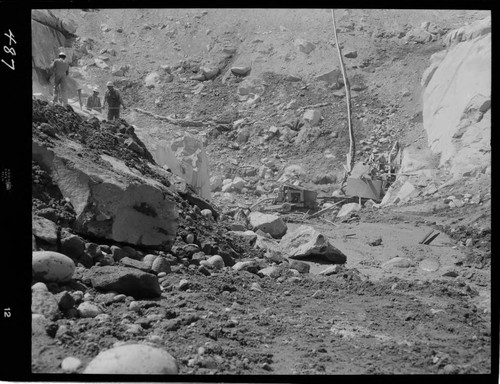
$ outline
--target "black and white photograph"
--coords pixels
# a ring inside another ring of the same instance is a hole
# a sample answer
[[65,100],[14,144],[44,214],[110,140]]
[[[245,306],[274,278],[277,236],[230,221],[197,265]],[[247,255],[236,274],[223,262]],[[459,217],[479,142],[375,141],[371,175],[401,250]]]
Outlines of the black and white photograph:
[[[87,373],[112,380],[115,375],[175,375],[224,381],[287,376],[288,382],[325,376],[416,375],[498,377],[498,323],[498,316],[492,308],[491,207],[492,11],[487,9],[273,8],[35,8],[29,9],[31,29],[22,43],[15,29],[2,24],[2,79],[17,65],[15,49],[31,50],[31,178],[32,274],[24,289],[30,302],[30,378],[49,374],[85,382]],[[3,194],[17,188],[12,168],[1,167]],[[2,302],[3,319],[20,314]],[[28,274],[30,254],[23,256]]]

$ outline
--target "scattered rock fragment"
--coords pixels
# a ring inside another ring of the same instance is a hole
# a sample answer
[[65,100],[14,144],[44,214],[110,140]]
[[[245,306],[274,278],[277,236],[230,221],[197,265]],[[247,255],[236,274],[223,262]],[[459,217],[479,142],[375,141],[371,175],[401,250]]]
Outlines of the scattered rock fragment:
[[60,314],[58,303],[56,299],[53,294],[49,292],[45,284],[41,283],[36,283],[32,288],[32,293],[31,310],[33,314],[40,314],[44,316],[50,320],[54,320],[58,318]]
[[358,52],[355,50],[349,50],[344,53],[344,57],[349,58],[357,58],[358,56]]
[[325,269],[318,273],[321,275],[329,276],[330,275],[335,274],[341,271],[343,268],[341,265],[337,264],[336,264]]
[[459,276],[459,273],[455,270],[447,270],[441,275],[444,277],[449,277],[454,278]]
[[310,109],[305,111],[302,117],[304,121],[308,122],[313,127],[318,125],[321,119],[321,111],[318,109]]
[[368,245],[373,246],[378,246],[382,244],[382,238],[379,236],[377,236],[372,238],[368,241]]
[[261,293],[263,292],[262,288],[259,283],[255,282],[254,281],[251,285],[250,290],[257,291],[257,292],[261,292]]
[[82,365],[82,363],[80,359],[73,357],[66,357],[61,363],[61,368],[64,372],[69,373],[74,373],[78,371],[78,370]]
[[179,282],[178,287],[178,289],[181,290],[187,290],[189,288],[190,284],[188,280],[184,279],[183,279]]
[[419,263],[419,268],[427,272],[432,272],[436,271],[440,268],[440,264],[438,260],[431,258],[426,258]]
[[108,69],[109,67],[109,66],[104,60],[97,58],[95,58],[94,61],[95,65],[99,68],[104,69]]
[[83,302],[77,308],[79,316],[83,318],[93,318],[102,313],[101,309],[96,305],[92,303],[88,302]]
[[32,221],[32,234],[38,238],[43,240],[51,244],[56,244],[57,240],[57,228],[56,224],[52,221],[42,217],[38,216],[33,216]]
[[245,76],[249,74],[251,70],[251,67],[247,66],[235,66],[231,68],[231,72],[236,75],[243,76]]
[[287,231],[287,227],[285,223],[279,216],[271,214],[266,214],[259,212],[250,212],[249,217],[250,225],[254,231],[259,230],[259,229],[266,233],[268,233],[274,238],[278,239],[283,237]]
[[60,310],[66,310],[71,308],[75,305],[75,301],[72,295],[67,291],[63,291],[59,293],[55,295],[54,295],[58,303],[58,306]]
[[162,272],[169,273],[171,272],[171,269],[170,264],[166,258],[161,256],[158,256],[153,262],[151,268],[154,272],[158,274]]
[[249,260],[247,261],[240,261],[236,263],[232,266],[232,269],[236,271],[246,271],[250,272],[255,273],[260,269],[260,265],[259,261],[255,260]]
[[382,268],[408,268],[412,266],[411,260],[407,258],[400,257],[396,257],[382,264]]
[[309,273],[310,269],[310,265],[307,263],[301,261],[295,260],[290,260],[290,269],[292,269],[296,270],[302,274],[304,274]]
[[209,209],[204,209],[201,211],[201,215],[207,219],[213,218],[212,217],[213,215],[211,210]]
[[120,259],[120,263],[124,265],[125,266],[135,268],[146,272],[150,272],[151,268],[146,264],[145,263],[128,257],[123,257],[125,258]]
[[276,278],[280,276],[281,272],[280,273],[280,268],[277,266],[269,266],[258,271],[258,274],[264,276],[268,276],[272,278]]
[[83,254],[85,250],[85,243],[83,239],[79,236],[70,234],[66,234],[61,240],[61,253],[69,257],[74,260],[78,260]]
[[349,203],[343,205],[337,214],[337,216],[338,218],[345,217],[352,213],[353,212],[361,210],[361,205],[357,203]]
[[302,39],[296,39],[294,43],[295,45],[299,50],[299,51],[304,53],[307,54],[311,53],[315,48],[315,45],[312,43],[306,40]]
[[207,265],[212,268],[217,269],[222,269],[224,266],[224,262],[223,258],[219,255],[213,255],[207,260],[206,261]]

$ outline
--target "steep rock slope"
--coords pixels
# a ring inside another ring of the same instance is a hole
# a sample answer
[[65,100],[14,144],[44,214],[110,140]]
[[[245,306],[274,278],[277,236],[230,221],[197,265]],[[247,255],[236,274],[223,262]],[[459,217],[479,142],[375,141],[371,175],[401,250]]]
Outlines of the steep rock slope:
[[483,171],[490,165],[491,157],[490,135],[491,123],[491,18],[487,18],[464,28],[450,32],[445,39],[448,45],[448,50],[434,54],[431,65],[423,76],[422,83],[425,88],[423,96],[423,117],[429,145],[434,152],[440,154],[440,165],[449,167],[452,174],[458,177],[468,175],[477,171]]

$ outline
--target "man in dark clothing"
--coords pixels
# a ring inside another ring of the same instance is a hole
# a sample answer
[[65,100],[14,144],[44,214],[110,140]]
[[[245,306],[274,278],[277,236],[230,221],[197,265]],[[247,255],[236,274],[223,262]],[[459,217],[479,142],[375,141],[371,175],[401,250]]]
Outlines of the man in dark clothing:
[[54,77],[53,102],[56,102],[59,98],[64,107],[68,103],[66,91],[66,81],[69,74],[69,64],[65,61],[66,55],[63,51],[59,53],[59,58],[54,60],[50,66],[50,70]]
[[108,103],[108,113],[107,117],[108,121],[112,121],[114,119],[120,119],[120,106],[121,104],[125,110],[126,108],[123,102],[120,94],[118,90],[114,89],[114,85],[112,82],[108,82],[107,85],[108,90],[105,92],[103,107],[104,109]]
[[87,103],[86,108],[100,112],[102,111],[101,102],[99,96],[98,97],[99,92],[97,88],[94,88],[93,93],[93,95],[89,96],[87,100]]

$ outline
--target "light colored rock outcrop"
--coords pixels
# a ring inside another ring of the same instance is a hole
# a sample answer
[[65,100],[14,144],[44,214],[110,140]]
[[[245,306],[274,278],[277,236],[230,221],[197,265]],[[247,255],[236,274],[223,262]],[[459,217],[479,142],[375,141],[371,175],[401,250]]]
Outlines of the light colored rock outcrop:
[[423,97],[423,120],[428,138],[428,143],[433,152],[440,155],[440,166],[446,166],[454,176],[458,177],[484,170],[491,162],[491,107],[491,17],[451,32],[444,38],[449,47],[444,54],[434,55],[432,65],[424,74],[421,84],[426,85]]
[[[72,50],[67,47],[72,36],[76,31],[76,26],[71,20],[62,20],[57,17],[49,10],[32,10],[31,19],[31,37],[32,59],[32,81],[33,93],[40,93],[48,96],[52,87],[48,81],[49,68],[52,62],[57,56],[62,47],[68,55],[67,60],[72,60]],[[67,93],[70,98],[76,96],[76,90],[77,86],[75,80],[70,77],[67,82]]]
[[187,183],[191,185],[200,196],[206,199],[210,199],[211,195],[210,176],[208,159],[202,142],[189,134],[184,134],[183,136],[172,141],[161,140],[155,143],[148,143],[154,158],[157,164],[163,167],[168,167],[175,174],[184,179]]
[[344,217],[348,215],[353,212],[361,210],[361,205],[357,203],[347,203],[349,204],[344,204],[339,211],[337,215],[338,218]]

